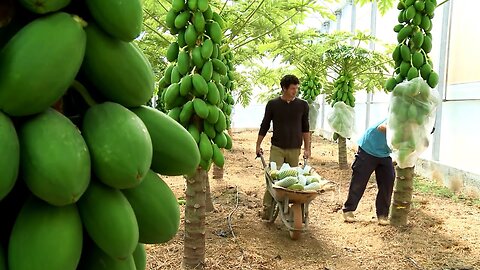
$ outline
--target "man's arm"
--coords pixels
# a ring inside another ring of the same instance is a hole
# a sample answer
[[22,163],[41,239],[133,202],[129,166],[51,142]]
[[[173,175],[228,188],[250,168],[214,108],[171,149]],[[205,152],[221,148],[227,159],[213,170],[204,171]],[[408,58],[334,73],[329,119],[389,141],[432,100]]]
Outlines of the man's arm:
[[305,102],[304,112],[302,116],[302,130],[304,145],[304,158],[310,158],[311,154],[311,137],[309,123],[309,108],[307,103]]
[[305,133],[304,131],[303,135],[304,147],[304,158],[310,158],[311,154],[311,133],[309,132]]
[[273,115],[271,106],[271,102],[268,102],[266,106],[265,111],[264,117],[260,126],[260,128],[257,139],[256,146],[256,155],[263,154],[263,150],[261,148],[261,144],[268,131],[270,127],[270,122],[272,121]]
[[385,134],[386,134],[386,124],[384,123],[382,124],[380,124],[377,128],[377,130]]
[[256,145],[256,154],[258,155],[263,154],[263,150],[261,148],[261,144],[265,136],[259,135],[258,134]]

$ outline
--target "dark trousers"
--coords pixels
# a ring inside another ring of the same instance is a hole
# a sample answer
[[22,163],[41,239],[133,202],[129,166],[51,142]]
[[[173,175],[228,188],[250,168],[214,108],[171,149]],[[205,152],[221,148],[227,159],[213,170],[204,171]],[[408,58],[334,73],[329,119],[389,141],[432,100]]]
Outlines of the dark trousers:
[[355,211],[364,193],[370,177],[373,172],[375,172],[378,189],[378,192],[376,198],[376,213],[378,217],[381,216],[388,217],[395,176],[395,172],[393,166],[391,157],[379,158],[366,153],[360,146],[355,158],[354,162],[352,165],[352,177],[349,190],[348,197],[344,205],[343,211],[346,212],[351,211]]

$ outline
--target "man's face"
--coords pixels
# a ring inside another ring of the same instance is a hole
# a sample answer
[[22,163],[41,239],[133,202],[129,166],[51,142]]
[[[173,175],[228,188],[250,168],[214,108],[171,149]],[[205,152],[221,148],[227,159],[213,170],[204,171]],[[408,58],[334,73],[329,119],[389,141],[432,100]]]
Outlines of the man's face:
[[299,88],[299,84],[290,84],[288,88],[285,90],[285,94],[287,98],[292,98],[292,99],[297,96],[297,93]]

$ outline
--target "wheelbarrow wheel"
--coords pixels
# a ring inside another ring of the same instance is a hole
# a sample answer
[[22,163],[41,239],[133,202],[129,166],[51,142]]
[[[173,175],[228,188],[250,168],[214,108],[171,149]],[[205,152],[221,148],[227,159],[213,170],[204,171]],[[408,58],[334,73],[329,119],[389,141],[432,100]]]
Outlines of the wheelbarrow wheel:
[[300,237],[302,230],[302,220],[303,218],[301,204],[294,203],[291,207],[291,214],[293,219],[292,226],[295,229],[289,231],[291,239],[294,240],[298,240]]
[[270,217],[268,221],[269,223],[273,223],[276,219],[278,215],[279,211],[279,205],[274,201],[273,200],[272,204]]

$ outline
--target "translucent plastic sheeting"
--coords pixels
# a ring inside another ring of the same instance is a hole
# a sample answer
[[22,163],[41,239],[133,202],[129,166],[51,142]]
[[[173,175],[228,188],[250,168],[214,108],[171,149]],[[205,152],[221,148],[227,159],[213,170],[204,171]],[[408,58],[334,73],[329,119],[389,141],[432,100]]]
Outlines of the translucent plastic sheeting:
[[387,124],[388,128],[387,135],[387,142],[393,153],[393,159],[397,161],[398,166],[401,168],[414,167],[418,158],[429,146],[430,135],[435,121],[436,108],[440,102],[439,93],[431,88],[420,76],[409,81],[406,81],[397,85],[392,92],[389,107],[389,115]]
[[317,120],[319,111],[320,105],[317,100],[308,105],[309,107],[309,123],[310,131],[315,131],[316,129]]
[[333,107],[333,111],[329,115],[327,120],[329,124],[332,128],[334,132],[338,133],[341,136],[345,138],[351,138],[355,130],[355,111],[351,106],[347,105],[343,102],[336,102]]

